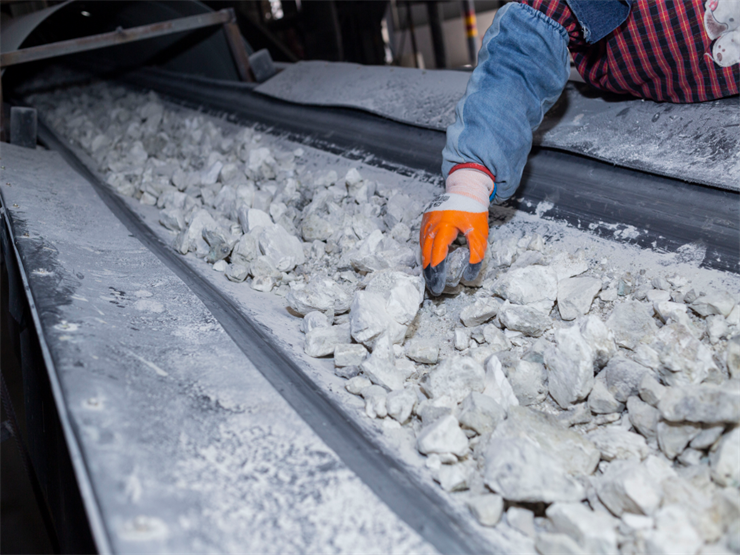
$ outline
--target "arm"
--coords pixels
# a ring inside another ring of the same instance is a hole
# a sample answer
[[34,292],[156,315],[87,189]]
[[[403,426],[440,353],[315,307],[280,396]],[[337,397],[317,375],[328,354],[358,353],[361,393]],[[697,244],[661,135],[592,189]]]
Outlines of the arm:
[[560,96],[569,76],[568,34],[562,26],[539,11],[523,4],[508,4],[499,10],[491,26],[484,36],[478,64],[468,83],[466,93],[456,106],[456,122],[447,129],[447,142],[443,152],[442,172],[446,177],[446,192],[428,207],[423,217],[420,238],[425,279],[432,294],[439,295],[444,288],[446,277],[445,261],[450,243],[461,233],[466,236],[470,250],[469,266],[464,275],[466,279],[475,279],[487,246],[489,200],[499,203],[511,197],[518,186],[532,143],[532,133],[538,127],[547,111]]

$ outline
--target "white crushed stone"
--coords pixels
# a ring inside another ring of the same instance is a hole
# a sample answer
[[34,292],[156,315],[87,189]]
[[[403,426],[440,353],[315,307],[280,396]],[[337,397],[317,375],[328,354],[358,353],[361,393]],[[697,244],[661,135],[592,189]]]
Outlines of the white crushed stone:
[[[146,95],[103,84],[33,97],[53,126],[94,158],[112,189],[159,210],[159,223],[171,233],[174,250],[200,258],[240,286],[280,295],[291,313],[301,318],[305,352],[312,357],[331,357],[349,393],[363,397],[366,416],[383,420],[382,430],[407,431],[405,442],[427,458],[433,477],[445,491],[458,492],[482,526],[508,527],[532,539],[540,553],[737,552],[740,473],[740,402],[740,286],[735,276],[724,278],[682,262],[690,250],[701,262],[702,250],[687,245],[683,256],[654,254],[645,268],[640,257],[587,235],[531,216],[506,224],[499,207],[491,210],[494,223],[484,269],[474,284],[450,282],[443,298],[424,298],[417,241],[424,198],[365,177],[358,163],[339,169],[311,168],[302,149],[280,149],[254,129],[229,127],[202,115],[165,106],[153,93]],[[152,299],[139,299],[134,309],[157,314],[166,309]],[[526,503],[547,503],[546,517],[534,517]],[[542,202],[537,212],[543,216],[552,205]],[[504,502],[525,504],[510,506],[502,520]],[[452,258],[465,259],[462,247]]]

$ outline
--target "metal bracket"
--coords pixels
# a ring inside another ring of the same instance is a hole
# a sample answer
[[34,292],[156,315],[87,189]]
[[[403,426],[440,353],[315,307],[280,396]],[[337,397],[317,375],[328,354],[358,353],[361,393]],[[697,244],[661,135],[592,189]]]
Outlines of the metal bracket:
[[[4,53],[0,53],[0,69],[15,65],[103,48],[217,25],[223,25],[225,35],[241,80],[247,82],[255,82],[243,39],[236,23],[236,16],[232,7],[210,13],[174,19],[157,23],[125,29],[119,27],[116,31],[51,43]],[[7,140],[2,110],[0,109],[0,140]],[[2,104],[2,85],[0,80],[0,108]]]

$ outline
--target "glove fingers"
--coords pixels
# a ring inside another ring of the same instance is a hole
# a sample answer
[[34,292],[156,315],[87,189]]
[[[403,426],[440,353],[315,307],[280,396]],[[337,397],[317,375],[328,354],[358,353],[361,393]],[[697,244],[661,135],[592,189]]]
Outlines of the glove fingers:
[[485,256],[486,251],[488,244],[488,235],[489,231],[488,224],[487,213],[479,215],[478,220],[472,228],[472,230],[466,234],[468,245],[470,252],[470,264],[477,264],[481,262]]
[[463,272],[463,280],[468,281],[472,281],[476,279],[479,273],[482,266],[482,262],[479,262],[475,264],[468,264]]
[[431,256],[431,266],[436,266],[446,259],[449,251],[449,246],[457,237],[459,233],[458,228],[448,224],[442,224],[436,228],[437,233],[434,238]]
[[447,262],[444,258],[436,267],[430,264],[423,270],[425,281],[428,289],[433,296],[438,296],[444,291],[447,274]]

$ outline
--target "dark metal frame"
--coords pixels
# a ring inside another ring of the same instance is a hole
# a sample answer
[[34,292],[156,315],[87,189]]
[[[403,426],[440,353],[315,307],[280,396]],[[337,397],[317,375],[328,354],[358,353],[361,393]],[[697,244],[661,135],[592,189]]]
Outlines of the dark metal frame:
[[[232,7],[214,12],[186,17],[125,29],[119,27],[116,31],[51,43],[0,54],[0,70],[15,65],[89,51],[167,35],[219,25],[223,25],[224,32],[236,67],[241,80],[247,82],[255,82],[245,45],[236,22],[236,16]],[[0,109],[0,140],[6,140],[3,114]],[[2,85],[0,76],[0,106],[2,106]]]

